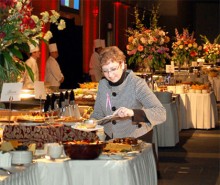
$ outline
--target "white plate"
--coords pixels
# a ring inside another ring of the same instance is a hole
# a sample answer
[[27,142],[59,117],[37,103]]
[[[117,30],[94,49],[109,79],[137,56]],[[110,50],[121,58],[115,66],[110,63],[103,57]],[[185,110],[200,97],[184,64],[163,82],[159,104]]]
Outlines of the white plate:
[[135,156],[141,152],[139,151],[130,151],[132,152],[128,152],[127,151],[126,156]]
[[110,158],[113,159],[118,160],[123,159],[124,155],[120,154],[114,154],[110,155]]
[[85,128],[78,128],[78,125],[76,124],[70,127],[73,127],[71,128],[78,130],[88,132],[92,131],[96,131],[104,128],[104,127],[100,125],[96,125],[96,127],[94,128],[89,129]]
[[43,125],[40,123],[30,123],[26,122],[25,124],[25,122],[21,123],[20,121],[19,125],[24,126],[36,126]]
[[118,153],[120,154],[101,154],[98,158],[98,159],[105,160],[120,160],[124,158],[124,154]]
[[78,123],[74,122],[62,122],[64,125],[69,126],[74,126]]
[[104,128],[102,127],[104,126],[98,125],[94,128],[89,129],[85,128],[78,128],[78,125],[76,124],[72,126],[71,127],[77,130],[89,132],[92,131],[96,131]]

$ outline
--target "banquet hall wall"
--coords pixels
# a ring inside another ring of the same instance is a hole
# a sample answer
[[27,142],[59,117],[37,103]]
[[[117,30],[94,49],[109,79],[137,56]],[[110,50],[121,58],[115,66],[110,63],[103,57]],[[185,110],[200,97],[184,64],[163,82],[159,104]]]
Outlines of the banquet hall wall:
[[[76,26],[81,26],[82,30],[79,34],[83,36],[81,42],[82,48],[81,50],[82,54],[81,58],[77,58],[73,61],[74,65],[65,64],[63,67],[64,71],[68,71],[64,68],[78,68],[80,72],[79,74],[75,74],[71,80],[80,81],[84,80],[84,74],[88,73],[89,67],[89,61],[92,51],[93,40],[97,38],[105,39],[107,46],[112,45],[116,45],[125,52],[126,50],[126,45],[127,41],[126,32],[127,27],[134,25],[133,7],[137,5],[140,9],[140,14],[146,8],[146,16],[145,20],[146,26],[149,26],[150,11],[151,11],[153,2],[160,2],[160,15],[158,25],[168,31],[172,42],[175,35],[174,30],[176,27],[181,33],[183,28],[188,28],[190,32],[195,31],[195,36],[199,44],[200,40],[200,34],[205,35],[212,41],[220,32],[220,26],[219,4],[219,0],[168,0],[164,1],[160,0],[155,1],[151,0],[140,1],[134,0],[124,0],[120,1],[112,0],[80,0],[80,9],[79,14],[74,14],[67,12],[60,12],[62,17],[74,19]],[[50,0],[46,1],[42,0],[33,0],[34,13],[38,14],[43,11],[52,9],[59,10],[59,0]],[[44,45],[41,47],[42,51],[40,65],[40,75],[42,80],[44,80],[45,66],[46,59],[48,55],[47,47]],[[73,48],[72,53],[77,52]],[[70,88],[71,84],[68,84],[67,87]],[[64,76],[69,74],[65,72]],[[48,25],[45,29],[49,29]],[[73,36],[78,37],[78,34]]]

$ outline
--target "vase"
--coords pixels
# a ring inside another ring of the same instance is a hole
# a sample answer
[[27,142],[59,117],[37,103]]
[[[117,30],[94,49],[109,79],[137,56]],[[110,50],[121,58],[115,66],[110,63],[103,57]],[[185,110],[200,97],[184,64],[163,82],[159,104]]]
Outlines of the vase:
[[189,60],[187,59],[185,59],[183,65],[184,68],[189,68]]

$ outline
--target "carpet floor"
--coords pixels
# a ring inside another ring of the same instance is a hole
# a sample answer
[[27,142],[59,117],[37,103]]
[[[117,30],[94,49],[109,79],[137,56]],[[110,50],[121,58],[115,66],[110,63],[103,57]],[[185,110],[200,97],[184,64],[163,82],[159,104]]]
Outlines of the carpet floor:
[[204,130],[197,130],[193,129],[183,130],[179,133],[180,137],[180,142],[174,147],[160,147],[158,150],[159,162],[159,166],[160,176],[158,181],[158,185],[220,185],[220,127],[217,125],[216,129]]

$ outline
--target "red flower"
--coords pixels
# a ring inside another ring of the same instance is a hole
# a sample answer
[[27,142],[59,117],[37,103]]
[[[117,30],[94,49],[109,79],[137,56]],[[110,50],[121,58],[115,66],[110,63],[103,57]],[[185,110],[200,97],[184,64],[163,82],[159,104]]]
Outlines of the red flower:
[[3,9],[7,9],[5,8],[10,7],[14,6],[15,2],[12,0],[0,0],[0,8]]
[[197,52],[193,51],[191,51],[190,54],[191,57],[193,57],[197,56]]
[[29,21],[29,27],[30,29],[34,29],[36,26],[36,25],[33,19],[30,18]]
[[35,28],[36,25],[32,18],[31,18],[27,16],[26,16],[22,19],[22,23],[21,26],[24,30],[26,27],[26,29],[30,28],[31,29]]
[[6,33],[4,32],[0,32],[0,39],[4,38],[6,35]]

